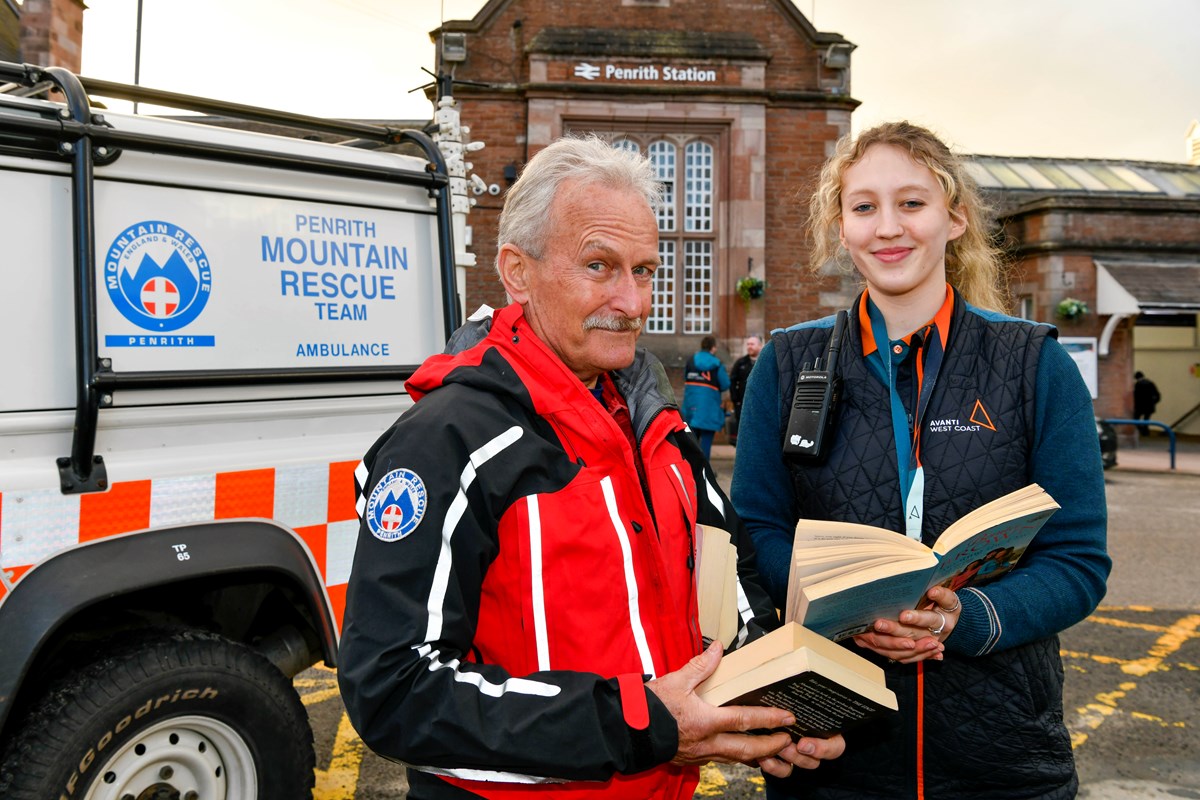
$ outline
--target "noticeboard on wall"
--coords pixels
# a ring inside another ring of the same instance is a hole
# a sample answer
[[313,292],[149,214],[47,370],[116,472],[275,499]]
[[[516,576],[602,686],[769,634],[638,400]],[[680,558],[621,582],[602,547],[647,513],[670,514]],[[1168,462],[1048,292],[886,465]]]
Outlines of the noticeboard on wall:
[[1098,354],[1096,337],[1061,337],[1059,340],[1079,369],[1089,390],[1090,395],[1093,400],[1098,399]]

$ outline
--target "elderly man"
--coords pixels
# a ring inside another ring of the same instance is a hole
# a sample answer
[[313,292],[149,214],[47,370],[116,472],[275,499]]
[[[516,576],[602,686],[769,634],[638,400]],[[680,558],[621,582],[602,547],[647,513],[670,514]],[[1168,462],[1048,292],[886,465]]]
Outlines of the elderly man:
[[[842,739],[791,741],[785,733],[750,735],[746,731],[781,727],[791,716],[780,709],[710,707],[692,691],[720,662],[720,646],[704,648],[697,626],[694,531],[697,523],[725,526],[745,544],[745,532],[680,418],[661,363],[635,345],[650,306],[652,278],[659,263],[654,213],[658,187],[647,161],[593,139],[562,139],[535,155],[509,193],[501,216],[497,270],[513,304],[455,334],[449,354],[429,358],[407,384],[416,402],[368,452],[358,474],[362,523],[348,594],[339,678],[348,713],[361,737],[377,753],[408,764],[411,799],[534,796],[558,798],[691,798],[701,764],[711,760],[754,763],[781,776],[842,753]],[[756,581],[748,548],[741,557],[741,642],[774,624],[774,611]]]

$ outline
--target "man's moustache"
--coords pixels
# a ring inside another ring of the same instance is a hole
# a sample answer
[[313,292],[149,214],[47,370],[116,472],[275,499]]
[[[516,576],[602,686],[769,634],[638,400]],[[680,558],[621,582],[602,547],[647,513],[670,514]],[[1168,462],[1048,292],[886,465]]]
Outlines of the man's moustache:
[[639,332],[642,327],[642,320],[638,318],[631,318],[623,316],[593,316],[585,319],[583,325],[583,331],[597,329],[615,332]]

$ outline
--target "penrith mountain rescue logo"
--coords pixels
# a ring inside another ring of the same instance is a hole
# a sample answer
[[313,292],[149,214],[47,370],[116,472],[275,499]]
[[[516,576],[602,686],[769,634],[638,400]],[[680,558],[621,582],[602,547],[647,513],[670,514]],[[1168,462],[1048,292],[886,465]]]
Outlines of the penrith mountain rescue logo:
[[382,478],[371,493],[366,508],[364,517],[370,530],[375,537],[386,542],[399,540],[411,533],[420,523],[425,513],[427,502],[427,491],[421,478],[414,472],[403,468],[390,471]]
[[184,229],[165,221],[149,220],[129,226],[118,235],[105,253],[104,279],[110,300],[123,317],[140,328],[155,333],[176,331],[194,321],[205,308],[211,293],[211,267],[203,247]]

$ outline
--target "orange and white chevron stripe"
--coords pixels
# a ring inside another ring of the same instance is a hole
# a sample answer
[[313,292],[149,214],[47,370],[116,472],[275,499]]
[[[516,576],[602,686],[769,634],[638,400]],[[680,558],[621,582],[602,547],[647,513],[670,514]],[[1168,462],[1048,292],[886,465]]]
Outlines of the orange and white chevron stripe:
[[294,530],[306,542],[323,577],[339,628],[358,530],[353,473],[358,461],[345,461],[119,482],[102,494],[63,495],[57,488],[0,492],[0,598],[36,563],[66,548],[101,538],[155,527],[246,517],[270,518]]

